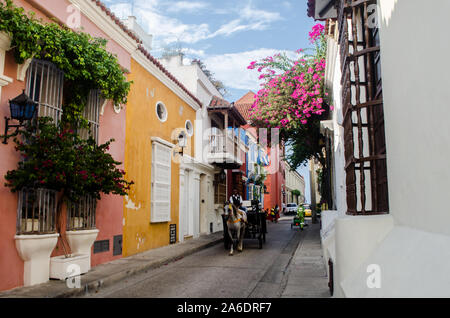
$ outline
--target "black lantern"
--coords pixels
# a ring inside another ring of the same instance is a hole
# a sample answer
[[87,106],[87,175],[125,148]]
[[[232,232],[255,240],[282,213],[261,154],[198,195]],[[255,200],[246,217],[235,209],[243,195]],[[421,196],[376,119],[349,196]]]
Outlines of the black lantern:
[[250,173],[246,182],[249,185],[253,185],[255,182],[254,173],[252,173],[254,172]]
[[178,139],[178,145],[181,149],[181,151],[177,152],[182,156],[183,156],[184,148],[187,147],[187,139],[186,135],[184,131],[182,131],[179,135],[177,139]]
[[[13,135],[7,135],[9,128],[16,128],[16,133],[19,128],[24,126],[23,122],[33,119],[38,104],[36,102],[29,98],[29,96],[25,94],[25,90],[23,90],[23,93],[13,99],[9,101],[11,118],[5,117],[5,131],[3,144],[7,144],[7,139]],[[19,124],[15,125],[10,125],[9,122],[11,119],[19,121]]]
[[225,170],[222,169],[219,175],[219,180],[222,184],[226,179],[226,175]]

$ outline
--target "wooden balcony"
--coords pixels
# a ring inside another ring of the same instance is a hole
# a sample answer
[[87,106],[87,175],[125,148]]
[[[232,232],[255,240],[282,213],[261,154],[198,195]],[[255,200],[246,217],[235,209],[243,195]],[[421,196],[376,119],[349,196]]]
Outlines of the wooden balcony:
[[240,167],[244,162],[243,158],[245,155],[243,143],[240,140],[233,132],[229,130],[225,131],[217,129],[213,129],[210,136],[209,149],[207,155],[207,160],[209,164],[216,165],[223,169],[236,169]]
[[[223,99],[218,97],[213,97],[208,108],[208,112],[212,119],[212,129],[209,138],[209,148],[207,154],[207,160],[209,164],[215,165],[223,169],[236,169],[243,165],[245,161],[245,146],[240,137],[240,127],[247,123],[239,111],[235,106],[234,103],[230,103]],[[236,129],[239,133],[236,133]]]

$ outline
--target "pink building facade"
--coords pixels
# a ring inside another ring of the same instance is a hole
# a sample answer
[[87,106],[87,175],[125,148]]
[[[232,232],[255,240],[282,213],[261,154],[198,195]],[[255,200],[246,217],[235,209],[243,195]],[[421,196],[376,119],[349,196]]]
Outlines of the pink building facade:
[[[15,0],[14,4],[19,7],[23,7],[26,12],[32,11],[36,13],[36,17],[48,22],[54,18],[60,23],[75,29],[82,27],[84,32],[88,33],[95,37],[101,37],[108,40],[107,50],[116,55],[121,66],[125,69],[130,69],[131,53],[138,45],[138,39],[131,33],[98,1],[34,0]],[[0,290],[6,290],[25,285],[31,285],[45,281],[45,277],[32,278],[38,267],[46,263],[41,258],[37,261],[26,259],[34,256],[26,256],[28,247],[18,244],[17,232],[19,195],[11,192],[5,185],[4,177],[7,171],[15,169],[20,159],[19,153],[14,149],[14,142],[10,138],[7,144],[0,144],[0,251]],[[91,245],[88,252],[90,261],[89,267],[113,260],[121,257],[121,240],[123,224],[123,198],[115,195],[103,195],[96,207],[95,235],[91,235]],[[28,80],[33,71],[33,67],[44,72],[52,67],[45,63],[46,67],[40,65],[35,61],[30,61],[30,65],[17,65],[14,59],[12,50],[8,44],[9,38],[5,33],[0,33],[0,119],[0,131],[4,132],[5,126],[4,117],[10,117],[9,100],[14,98],[24,90],[28,93],[32,84]],[[95,104],[96,122],[98,129],[98,142],[103,143],[114,137],[115,141],[111,144],[110,153],[116,161],[124,162],[126,105],[115,108],[111,101],[104,101],[98,98]],[[62,255],[63,252],[59,242],[51,252],[51,257]],[[94,245],[98,247],[94,253]]]

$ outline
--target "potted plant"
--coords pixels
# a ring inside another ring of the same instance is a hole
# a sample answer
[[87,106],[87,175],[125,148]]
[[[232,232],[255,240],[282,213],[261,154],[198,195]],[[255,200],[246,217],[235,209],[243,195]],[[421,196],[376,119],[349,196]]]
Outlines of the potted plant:
[[[5,177],[7,186],[14,192],[30,189],[38,193],[44,189],[56,193],[53,206],[56,212],[54,217],[55,233],[59,236],[65,255],[51,259],[59,264],[56,268],[61,268],[62,273],[53,274],[53,278],[65,278],[67,264],[76,259],[78,263],[82,257],[85,271],[90,269],[90,248],[97,235],[98,231],[95,227],[95,221],[90,225],[94,226],[88,229],[83,226],[82,231],[65,231],[63,216],[67,206],[77,202],[88,196],[95,201],[100,199],[100,193],[126,195],[132,183],[123,179],[125,172],[117,168],[120,162],[115,161],[107,151],[112,140],[98,146],[93,138],[82,139],[77,133],[62,122],[54,125],[51,118],[42,117],[27,125],[26,129],[19,131],[19,136],[15,137],[16,150],[20,152],[24,159],[18,163],[17,169],[8,171]],[[92,216],[95,220],[95,210]]]

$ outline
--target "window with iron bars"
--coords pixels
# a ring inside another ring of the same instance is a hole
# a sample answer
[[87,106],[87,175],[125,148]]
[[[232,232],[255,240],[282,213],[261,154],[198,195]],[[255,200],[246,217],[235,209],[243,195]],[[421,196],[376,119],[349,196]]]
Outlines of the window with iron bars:
[[[51,117],[56,124],[61,120],[62,112],[64,73],[56,67],[53,63],[45,61],[34,59],[27,70],[26,83],[26,92],[34,101],[38,103],[37,114],[38,117]],[[17,234],[39,234],[54,233],[56,229],[55,221],[57,208],[57,192],[47,189],[30,189],[19,190],[18,197],[17,222]]]
[[[27,71],[26,84],[26,92],[32,99],[38,103],[37,117],[51,117],[56,125],[61,119],[63,111],[64,73],[60,70],[51,62],[34,59],[31,63]],[[19,192],[17,223],[17,233],[22,234],[45,233],[51,233],[55,231],[55,220],[57,205],[55,192],[47,189],[24,189]],[[68,218],[67,229],[86,229],[95,228],[95,216],[96,200],[89,196],[81,198],[78,202],[73,202],[68,204]],[[83,117],[88,120],[90,129],[82,129],[78,132],[82,138],[87,138],[90,134],[98,144],[99,126],[99,118],[101,99],[99,90],[92,90],[88,97],[88,102],[83,112]]]
[[[75,202],[68,202],[67,217],[67,230],[77,230],[94,229],[95,227],[96,206],[97,202],[96,198],[89,195],[85,195]],[[83,111],[82,115],[88,122],[88,127],[79,129],[78,133],[82,139],[87,139],[92,136],[98,145],[99,139],[99,122],[101,102],[100,90],[91,90],[88,97],[87,103]]]
[[344,121],[344,131],[346,183],[348,214],[355,215],[384,214],[389,212],[386,158],[386,151],[381,77],[379,36],[378,29],[369,22],[372,13],[368,6],[376,4],[376,0],[339,0],[338,7],[339,40],[341,51],[342,79],[342,98]]
[[37,116],[40,117],[51,117],[56,125],[60,121],[63,110],[62,108],[63,98],[64,73],[60,70],[51,62],[34,59],[27,70],[27,75],[26,90],[31,99],[38,103]]
[[48,234],[56,232],[56,228],[57,192],[49,189],[24,189],[18,192],[19,196],[17,216],[17,234]]
[[79,129],[78,133],[80,137],[86,139],[90,136],[98,143],[99,133],[99,119],[100,115],[101,101],[100,90],[91,90],[88,97],[87,103],[83,111],[83,116],[88,122],[89,128],[85,128]]
[[68,202],[67,217],[67,230],[76,230],[95,229],[95,220],[97,199],[94,197],[88,195],[81,198],[76,202]]

